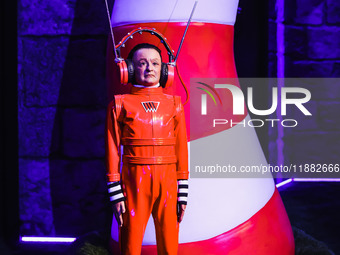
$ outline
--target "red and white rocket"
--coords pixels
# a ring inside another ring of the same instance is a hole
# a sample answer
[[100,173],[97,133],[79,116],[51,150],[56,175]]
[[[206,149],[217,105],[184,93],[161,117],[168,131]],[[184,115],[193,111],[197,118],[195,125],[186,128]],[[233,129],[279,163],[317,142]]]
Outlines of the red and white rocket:
[[[291,226],[281,199],[272,178],[190,178],[189,183],[189,194],[187,210],[184,219],[180,225],[179,249],[177,254],[218,254],[241,255],[249,254],[270,255],[274,254],[281,255],[294,254],[294,240]],[[237,74],[234,61],[233,45],[234,27],[238,5],[238,0],[199,0],[177,62],[183,79],[186,84],[190,84],[190,78],[237,78]],[[142,27],[154,28],[165,36],[173,49],[178,49],[183,34],[195,0],[115,0],[111,20],[116,41],[118,41],[135,28]],[[210,134],[208,140],[205,133],[195,135],[191,142],[198,146],[202,145],[206,148],[213,148],[216,142],[224,141],[223,150],[216,151],[208,149],[204,151],[204,158],[212,158],[232,165],[267,164],[255,132],[252,128],[246,128],[236,125],[231,128]],[[122,86],[116,73],[117,69],[114,58],[111,40],[108,44],[107,63],[108,93],[110,100],[114,94],[126,93],[130,88]],[[122,57],[126,58],[130,50],[137,44],[144,42],[152,43],[160,47],[163,53],[163,61],[167,59],[166,53],[157,37],[147,33],[135,35],[121,50]],[[157,254],[156,243],[153,221],[151,218],[147,225],[143,241],[142,254]],[[173,86],[165,92],[181,96],[185,102],[186,94],[176,74]],[[112,234],[112,244],[118,241],[118,225],[113,219]],[[190,104],[185,105],[186,117],[190,112]],[[249,117],[246,113],[242,118],[247,121]],[[187,128],[191,125],[187,116]]]

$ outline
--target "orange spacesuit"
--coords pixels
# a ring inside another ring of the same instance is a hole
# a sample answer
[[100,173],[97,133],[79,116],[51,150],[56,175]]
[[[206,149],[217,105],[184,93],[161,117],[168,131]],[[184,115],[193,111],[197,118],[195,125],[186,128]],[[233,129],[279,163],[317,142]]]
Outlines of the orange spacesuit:
[[[140,254],[143,236],[150,214],[154,217],[158,254],[177,254],[178,238],[177,203],[186,204],[187,198],[188,161],[187,138],[183,107],[179,97],[164,94],[161,87],[154,88],[142,87],[133,87],[130,94],[115,96],[115,100],[108,105],[106,129],[107,133],[106,146],[107,180],[112,183],[109,187],[112,202],[125,200],[126,211],[123,215],[123,224],[120,234],[120,246],[123,254]],[[120,174],[120,163],[122,159],[122,170]],[[123,144],[123,152],[119,146]],[[118,181],[122,184],[121,188]]]

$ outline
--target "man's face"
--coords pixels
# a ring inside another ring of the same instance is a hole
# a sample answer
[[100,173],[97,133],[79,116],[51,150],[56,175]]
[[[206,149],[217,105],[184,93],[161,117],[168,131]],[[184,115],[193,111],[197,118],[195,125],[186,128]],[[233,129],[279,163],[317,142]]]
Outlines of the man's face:
[[135,76],[136,84],[146,86],[150,86],[158,84],[160,79],[161,65],[161,58],[159,54],[156,50],[147,48],[143,48],[136,51],[133,56],[133,62],[135,70]]

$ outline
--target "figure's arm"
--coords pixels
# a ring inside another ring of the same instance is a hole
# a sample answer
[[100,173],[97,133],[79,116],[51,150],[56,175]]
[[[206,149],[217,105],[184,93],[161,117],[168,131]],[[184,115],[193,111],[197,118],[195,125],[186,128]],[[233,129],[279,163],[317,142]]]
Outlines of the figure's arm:
[[185,120],[184,109],[178,96],[176,101],[179,101],[176,105],[177,109],[177,114],[175,119],[176,121],[175,125],[176,145],[177,167],[177,173],[178,195],[177,197],[178,201],[178,221],[181,222],[183,218],[187,203],[188,191],[188,179],[189,175],[188,164],[188,153],[186,124]]
[[122,225],[122,215],[125,211],[125,199],[122,188],[120,182],[120,174],[119,170],[120,162],[120,141],[121,131],[117,116],[117,112],[115,108],[115,104],[113,100],[108,106],[107,110],[106,121],[106,162],[108,185],[108,190],[114,213],[117,221],[120,226]]
[[120,181],[120,174],[119,170],[120,158],[120,140],[121,132],[119,123],[116,115],[115,102],[111,101],[107,107],[106,122],[106,137],[105,141],[106,151],[106,162],[107,176],[108,182],[115,182]]
[[186,126],[184,111],[184,109],[181,103],[180,102],[180,98],[176,97],[178,102],[176,107],[177,113],[175,119],[175,131],[176,143],[175,148],[177,160],[177,179],[180,180],[186,180],[189,178],[188,163],[188,146]]

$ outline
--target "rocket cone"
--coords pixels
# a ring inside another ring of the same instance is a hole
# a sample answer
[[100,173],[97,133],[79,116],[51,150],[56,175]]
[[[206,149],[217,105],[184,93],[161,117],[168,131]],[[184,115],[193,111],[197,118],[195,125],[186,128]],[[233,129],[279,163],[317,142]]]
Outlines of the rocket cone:
[[[272,178],[190,178],[188,204],[184,219],[180,225],[179,247],[178,254],[231,254],[235,255],[254,254],[266,255],[279,254],[294,254],[294,240],[289,220],[279,194],[276,189]],[[180,54],[178,58],[178,67],[185,83],[190,84],[190,78],[238,78],[234,61],[233,45],[234,27],[238,4],[238,0],[200,0],[198,4],[189,28]],[[194,3],[193,0],[178,1],[174,0],[161,1],[157,0],[115,0],[112,15],[112,24],[116,43],[133,29],[140,27],[154,28],[165,36],[172,48],[176,50],[179,45]],[[196,134],[187,134],[191,139],[191,147],[206,149],[202,153],[205,158],[213,159],[233,165],[254,165],[267,164],[255,132],[252,128],[245,128],[239,125],[207,133],[196,128]],[[120,84],[117,67],[114,61],[112,42],[108,41],[107,66],[108,95],[111,100],[114,94],[120,94],[129,92],[129,85],[124,87]],[[121,50],[122,57],[126,58],[130,50],[137,44],[144,42],[155,44],[161,49],[163,62],[167,60],[166,50],[157,37],[147,33],[135,34]],[[147,225],[143,241],[142,254],[157,254],[156,241],[152,217]],[[166,89],[166,93],[181,96],[184,103],[186,94],[176,74],[173,86]],[[112,246],[117,248],[118,234],[118,226],[113,216],[112,235]],[[185,104],[187,127],[190,127],[190,104]],[[250,117],[246,113],[237,119],[237,123]],[[219,146],[218,151],[212,149],[218,142]]]

